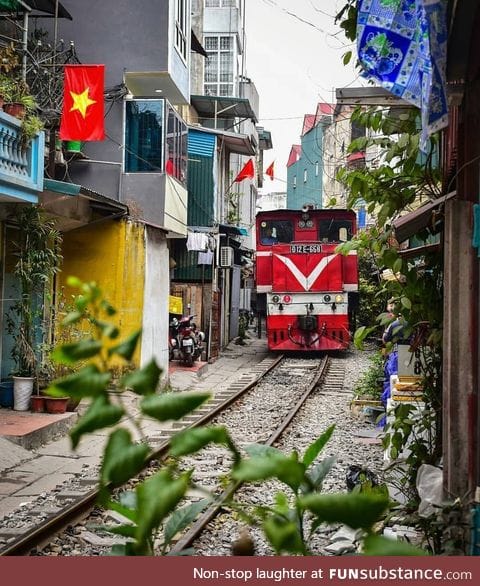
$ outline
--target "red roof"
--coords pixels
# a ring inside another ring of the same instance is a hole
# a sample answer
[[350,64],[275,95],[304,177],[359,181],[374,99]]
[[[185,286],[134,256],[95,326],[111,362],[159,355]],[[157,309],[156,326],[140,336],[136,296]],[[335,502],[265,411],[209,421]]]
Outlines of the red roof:
[[301,136],[302,136],[309,132],[315,125],[316,119],[316,115],[314,114],[306,114],[304,117],[303,129],[302,130]]
[[288,161],[287,163],[287,167],[288,167],[297,162],[299,159],[301,155],[301,145],[292,145]]
[[331,104],[320,102],[317,105],[316,116],[317,122],[321,116],[329,116],[333,115],[334,111],[334,106]]
[[349,163],[352,162],[362,159],[365,159],[365,152],[356,152],[348,155],[347,160]]

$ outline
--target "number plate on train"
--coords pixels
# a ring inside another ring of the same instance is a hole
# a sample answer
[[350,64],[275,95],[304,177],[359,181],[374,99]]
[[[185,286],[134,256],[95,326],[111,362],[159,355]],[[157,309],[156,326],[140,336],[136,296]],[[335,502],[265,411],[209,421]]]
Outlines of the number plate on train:
[[317,253],[321,252],[321,246],[318,244],[311,244],[299,245],[295,244],[297,245],[291,245],[290,250],[291,253]]

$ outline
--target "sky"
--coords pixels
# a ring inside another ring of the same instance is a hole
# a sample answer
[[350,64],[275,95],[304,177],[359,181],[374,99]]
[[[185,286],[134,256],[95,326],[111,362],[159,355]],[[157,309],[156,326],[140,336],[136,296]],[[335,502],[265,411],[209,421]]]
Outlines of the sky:
[[264,169],[274,160],[276,178],[273,182],[266,176],[261,193],[286,191],[287,162],[292,144],[299,144],[304,114],[314,114],[318,101],[334,103],[334,88],[362,85],[353,66],[354,58],[348,66],[343,66],[342,57],[348,50],[355,49],[345,37],[339,26],[334,24],[334,16],[346,4],[344,0],[246,0],[246,74],[254,82],[260,97],[260,116],[259,125],[272,133],[273,150],[264,151]]

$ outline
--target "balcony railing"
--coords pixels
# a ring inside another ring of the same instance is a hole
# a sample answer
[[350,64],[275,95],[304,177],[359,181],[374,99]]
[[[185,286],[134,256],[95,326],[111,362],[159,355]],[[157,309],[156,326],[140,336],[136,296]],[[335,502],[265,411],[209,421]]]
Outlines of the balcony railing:
[[44,132],[40,132],[37,136],[33,138],[26,149],[22,143],[21,128],[21,121],[0,110],[0,201],[24,202],[37,203],[39,193],[43,191]]

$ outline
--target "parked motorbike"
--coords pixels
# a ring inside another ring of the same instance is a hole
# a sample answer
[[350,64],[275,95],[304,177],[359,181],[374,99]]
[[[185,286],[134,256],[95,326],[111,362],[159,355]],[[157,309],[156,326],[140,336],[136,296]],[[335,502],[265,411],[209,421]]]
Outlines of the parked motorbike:
[[180,321],[175,317],[169,322],[169,335],[168,342],[169,356],[169,360],[173,360],[177,358],[178,351],[179,345],[179,327]]
[[[196,324],[192,321],[195,315],[189,315],[177,320],[175,317],[170,324],[170,330],[172,334],[170,337],[170,345],[172,345],[174,355],[178,354],[180,360],[189,366],[193,366],[193,363],[202,355],[203,349],[203,343],[205,340],[205,335],[202,331],[198,330]],[[174,352],[176,347],[179,352]]]

